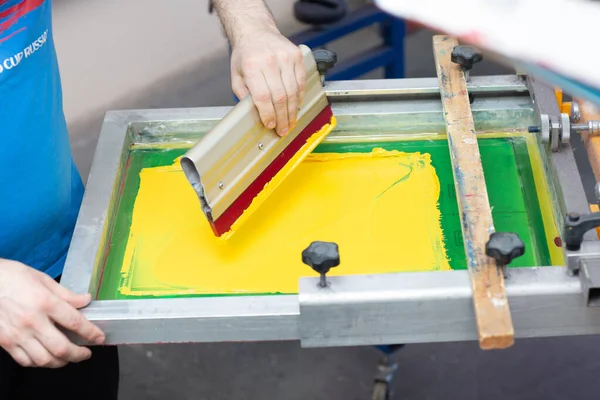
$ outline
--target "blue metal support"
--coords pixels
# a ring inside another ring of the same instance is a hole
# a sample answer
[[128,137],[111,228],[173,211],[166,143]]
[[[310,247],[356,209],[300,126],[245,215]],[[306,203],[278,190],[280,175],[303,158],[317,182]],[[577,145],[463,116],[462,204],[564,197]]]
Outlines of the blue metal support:
[[[396,59],[396,57],[392,49],[386,46],[380,46],[353,57],[337,64],[327,78],[329,80],[352,80],[368,72],[386,65],[386,69],[394,66]],[[388,78],[387,73],[386,74],[386,78]]]
[[331,42],[375,24],[380,24],[380,33],[383,40],[383,45],[367,50],[361,54],[355,55],[346,60],[341,60],[336,67],[332,69],[327,79],[332,80],[348,80],[355,79],[375,69],[385,67],[385,78],[403,78],[405,73],[404,58],[404,41],[406,33],[406,26],[404,21],[388,15],[372,5],[368,5],[350,14],[339,22],[326,27],[318,28],[313,28],[290,37],[290,40],[296,44],[304,44],[313,49],[325,46]]
[[404,345],[383,345],[379,346],[375,346],[378,350],[385,354],[389,356],[393,354],[404,347]]
[[384,25],[382,28],[385,31],[383,35],[385,44],[390,47],[395,58],[393,62],[387,64],[385,74],[386,79],[404,78],[405,74],[405,46],[406,26],[405,21],[397,18],[391,17]]
[[377,23],[383,22],[391,18],[374,6],[370,5],[363,7],[347,16],[339,22],[322,28],[312,28],[288,38],[293,42],[297,44],[304,44],[311,48],[315,48],[323,46],[333,41]]

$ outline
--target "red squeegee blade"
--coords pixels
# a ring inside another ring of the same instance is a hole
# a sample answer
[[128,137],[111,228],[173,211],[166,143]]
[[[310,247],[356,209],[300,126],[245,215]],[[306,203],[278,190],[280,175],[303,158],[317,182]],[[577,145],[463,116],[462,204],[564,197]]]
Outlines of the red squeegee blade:
[[290,160],[306,143],[313,135],[322,129],[325,125],[330,123],[333,114],[330,106],[326,106],[306,127],[279,155],[246,189],[227,209],[224,213],[215,220],[210,222],[216,236],[221,236],[229,231],[232,226],[250,205],[256,196],[263,190],[265,186]]

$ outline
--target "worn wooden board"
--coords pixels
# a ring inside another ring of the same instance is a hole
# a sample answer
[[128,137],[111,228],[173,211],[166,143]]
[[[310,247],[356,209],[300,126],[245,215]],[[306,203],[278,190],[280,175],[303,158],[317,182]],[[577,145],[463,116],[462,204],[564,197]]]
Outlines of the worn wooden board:
[[510,347],[514,342],[514,331],[502,272],[496,265],[495,261],[485,255],[485,245],[494,231],[494,227],[475,129],[464,74],[459,67],[451,61],[452,50],[459,43],[456,39],[442,35],[433,37],[435,57],[450,151],[468,267],[472,283],[474,307],[481,349],[500,349]]

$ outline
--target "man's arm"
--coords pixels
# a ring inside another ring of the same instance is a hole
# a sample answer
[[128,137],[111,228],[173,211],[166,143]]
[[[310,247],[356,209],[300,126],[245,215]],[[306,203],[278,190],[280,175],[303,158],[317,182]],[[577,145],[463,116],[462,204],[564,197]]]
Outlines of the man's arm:
[[77,309],[86,306],[91,300],[90,294],[78,295],[66,289],[47,275],[17,262],[0,258],[0,346],[9,353],[16,362],[23,366],[58,368],[70,362],[78,362],[89,358],[92,354],[88,348],[72,344],[56,326],[62,326],[90,342],[100,344],[104,342],[105,336],[99,328],[87,320]]
[[264,125],[271,129],[275,129],[279,135],[284,136],[295,126],[298,109],[304,95],[306,76],[302,54],[299,48],[292,43],[280,33],[271,14],[263,0],[212,0],[232,47],[231,68],[232,90],[241,99],[250,94],[258,110]]

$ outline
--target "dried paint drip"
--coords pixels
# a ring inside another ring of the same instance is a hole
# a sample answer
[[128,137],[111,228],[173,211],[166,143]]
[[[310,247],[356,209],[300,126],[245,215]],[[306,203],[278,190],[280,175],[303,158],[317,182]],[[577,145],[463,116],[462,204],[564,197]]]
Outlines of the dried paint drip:
[[438,178],[427,154],[398,152],[376,149],[369,153],[344,153],[310,154],[229,240],[223,241],[215,237],[205,220],[193,191],[185,179],[177,161],[173,165],[143,169],[140,174],[140,186],[133,210],[131,226],[122,269],[123,280],[119,290],[122,294],[163,296],[189,294],[273,293],[297,293],[298,277],[317,275],[301,262],[300,253],[314,240],[336,242],[340,248],[342,263],[331,275],[443,270],[450,270],[445,250],[438,206],[440,190]]

